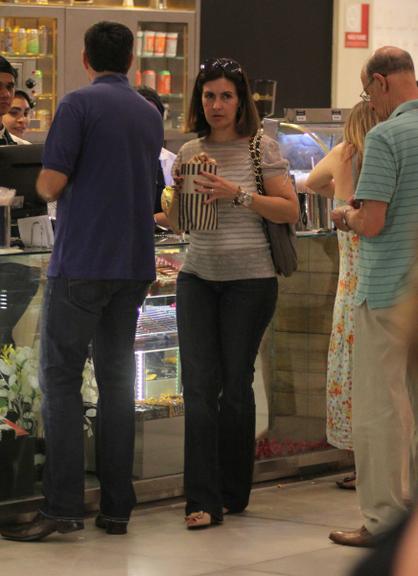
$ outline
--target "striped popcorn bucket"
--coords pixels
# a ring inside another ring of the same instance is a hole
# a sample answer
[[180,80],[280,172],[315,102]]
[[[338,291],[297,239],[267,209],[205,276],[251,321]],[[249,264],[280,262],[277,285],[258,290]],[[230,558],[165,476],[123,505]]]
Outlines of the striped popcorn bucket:
[[180,173],[184,178],[181,193],[179,196],[179,225],[181,230],[215,230],[218,226],[218,207],[217,200],[209,204],[203,204],[211,196],[208,194],[194,192],[196,186],[193,182],[201,171],[205,171],[215,175],[218,167],[212,163],[186,163],[181,165]]

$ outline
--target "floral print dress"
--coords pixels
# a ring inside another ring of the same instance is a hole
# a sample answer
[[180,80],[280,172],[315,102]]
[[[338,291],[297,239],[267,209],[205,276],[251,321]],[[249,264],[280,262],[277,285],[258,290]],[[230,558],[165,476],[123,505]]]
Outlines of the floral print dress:
[[[357,283],[357,271],[359,252],[359,236],[351,232],[338,231],[339,259],[339,275],[337,291],[333,314],[333,323],[329,346],[327,376],[327,439],[330,444],[340,449],[352,450],[351,416],[352,408],[351,394],[352,384],[352,359],[354,336],[354,299]],[[336,201],[339,205],[344,203]]]

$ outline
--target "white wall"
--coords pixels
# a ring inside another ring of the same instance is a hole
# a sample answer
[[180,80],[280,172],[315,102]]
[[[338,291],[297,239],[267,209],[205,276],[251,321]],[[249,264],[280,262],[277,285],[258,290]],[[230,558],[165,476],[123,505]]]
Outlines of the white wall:
[[375,7],[374,12],[373,39],[373,50],[384,45],[394,45],[404,49],[411,53],[418,74],[418,0],[374,0]]
[[[360,78],[360,72],[364,63],[374,50],[385,45],[395,45],[410,52],[414,61],[418,77],[418,0],[334,0],[333,60],[332,75],[332,88],[331,101],[333,107],[350,107],[359,101],[359,95],[362,89]],[[345,21],[347,5],[369,3],[370,7],[369,38],[369,49],[349,48],[344,48],[344,42],[346,27]]]
[[[359,95],[362,90],[362,85],[360,79],[360,72],[365,62],[373,50],[373,20],[374,4],[383,0],[334,0],[333,48],[332,67],[332,86],[331,101],[332,107],[350,108],[360,100]],[[344,44],[346,27],[346,11],[349,6],[355,4],[362,4],[367,3],[370,5],[369,12],[369,48],[345,48]]]

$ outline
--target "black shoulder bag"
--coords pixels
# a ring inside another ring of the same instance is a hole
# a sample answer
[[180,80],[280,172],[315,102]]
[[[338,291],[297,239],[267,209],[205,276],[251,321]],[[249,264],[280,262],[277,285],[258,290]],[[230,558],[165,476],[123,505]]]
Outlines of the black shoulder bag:
[[[273,262],[276,272],[282,276],[289,277],[297,268],[296,234],[294,225],[286,223],[276,223],[264,218],[264,228],[266,236],[269,241]],[[258,194],[265,195],[261,163],[261,156],[260,147],[262,135],[259,130],[256,135],[250,140],[250,154],[253,165]]]

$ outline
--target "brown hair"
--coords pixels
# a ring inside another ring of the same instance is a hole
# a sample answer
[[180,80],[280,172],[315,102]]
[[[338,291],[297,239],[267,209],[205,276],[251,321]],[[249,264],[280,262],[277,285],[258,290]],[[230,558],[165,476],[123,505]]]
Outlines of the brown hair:
[[378,119],[374,111],[367,102],[361,101],[352,108],[345,123],[344,130],[344,159],[347,160],[357,153],[357,166],[360,171],[362,163],[364,151],[364,144],[366,133],[378,123]]
[[210,135],[210,127],[206,120],[202,103],[202,97],[203,87],[205,83],[220,78],[225,78],[231,81],[235,86],[239,100],[239,104],[236,121],[236,129],[239,135],[244,136],[253,136],[260,127],[260,120],[251,92],[247,76],[239,63],[233,60],[225,58],[217,58],[207,60],[200,66],[200,70],[196,78],[192,94],[185,131],[188,132],[196,132],[203,135]]

